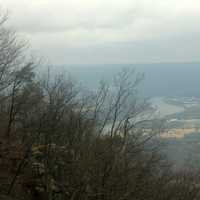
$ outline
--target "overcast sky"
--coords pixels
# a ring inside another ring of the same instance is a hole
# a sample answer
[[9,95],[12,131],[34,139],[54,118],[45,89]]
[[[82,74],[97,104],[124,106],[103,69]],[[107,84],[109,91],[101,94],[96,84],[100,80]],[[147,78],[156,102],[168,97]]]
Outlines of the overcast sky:
[[200,1],[196,0],[0,0],[0,4],[3,9],[8,9],[10,14],[10,24],[24,37],[30,41],[32,51],[52,64],[70,64],[74,63],[79,64],[98,63],[96,64],[111,63],[136,63],[140,62],[144,63],[161,62],[185,62],[200,61]]

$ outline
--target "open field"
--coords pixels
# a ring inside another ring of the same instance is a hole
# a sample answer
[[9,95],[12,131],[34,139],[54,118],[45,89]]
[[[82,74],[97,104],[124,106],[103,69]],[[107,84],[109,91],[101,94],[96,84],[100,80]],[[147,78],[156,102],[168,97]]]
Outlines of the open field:
[[190,134],[193,133],[199,133],[200,135],[200,129],[194,128],[175,128],[167,130],[163,133],[161,133],[161,137],[164,138],[172,138],[181,139],[185,137],[185,136]]

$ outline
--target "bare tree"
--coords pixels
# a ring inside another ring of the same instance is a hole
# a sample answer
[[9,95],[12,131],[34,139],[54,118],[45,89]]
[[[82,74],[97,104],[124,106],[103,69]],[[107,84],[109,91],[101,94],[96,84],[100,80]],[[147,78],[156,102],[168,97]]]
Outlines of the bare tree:
[[199,199],[199,178],[193,174],[180,173],[176,174],[172,172],[169,164],[159,151],[157,141],[159,140],[157,136],[163,128],[163,123],[158,120],[153,120],[151,110],[147,101],[141,99],[138,95],[138,85],[143,78],[142,74],[136,74],[133,70],[125,69],[116,75],[111,85],[101,81],[97,91],[87,93],[77,86],[71,79],[67,79],[64,75],[52,76],[49,69],[45,78],[40,79],[36,77],[33,69],[35,64],[27,59],[24,52],[25,46],[23,42],[19,41],[17,35],[6,26],[7,15],[2,15],[0,21],[0,132],[3,139],[0,140],[0,170],[7,176],[6,184],[0,173],[0,192],[17,199],[80,200],[137,200],[141,199],[156,200],[166,200],[171,199],[194,200]]

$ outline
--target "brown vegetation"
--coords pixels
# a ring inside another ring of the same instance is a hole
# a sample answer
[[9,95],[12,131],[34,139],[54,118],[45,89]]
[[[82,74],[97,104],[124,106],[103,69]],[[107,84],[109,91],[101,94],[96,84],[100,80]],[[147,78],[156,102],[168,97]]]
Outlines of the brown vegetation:
[[6,21],[3,16],[0,25],[0,151],[0,199],[30,200],[39,199],[44,200],[120,200],[164,200],[173,199],[194,200],[199,198],[199,181],[197,177],[187,173],[173,174],[168,163],[159,154],[157,143],[153,142],[153,137],[160,132],[162,125],[157,121],[148,134],[141,129],[136,128],[138,119],[148,105],[144,102],[138,101],[136,89],[141,77],[130,71],[124,70],[116,77],[111,90],[107,84],[101,83],[98,91],[87,93],[77,88],[72,81],[66,79],[62,76],[52,77],[48,71],[46,78],[40,80],[36,78],[33,69],[34,65],[32,61],[26,61],[24,57],[24,47],[13,32],[6,28]]

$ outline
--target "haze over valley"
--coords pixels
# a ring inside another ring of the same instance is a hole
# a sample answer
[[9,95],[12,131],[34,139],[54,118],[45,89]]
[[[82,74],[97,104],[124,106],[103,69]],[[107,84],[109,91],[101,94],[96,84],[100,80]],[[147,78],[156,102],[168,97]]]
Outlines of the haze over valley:
[[0,200],[200,200],[200,55],[200,30],[199,26],[200,16],[200,1],[193,0],[29,0],[0,0]]

